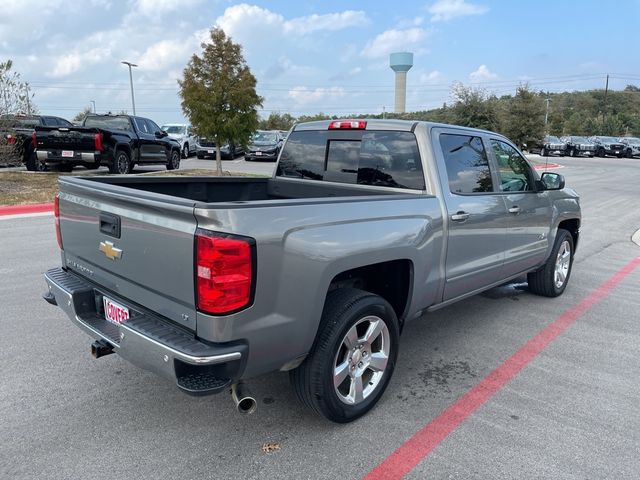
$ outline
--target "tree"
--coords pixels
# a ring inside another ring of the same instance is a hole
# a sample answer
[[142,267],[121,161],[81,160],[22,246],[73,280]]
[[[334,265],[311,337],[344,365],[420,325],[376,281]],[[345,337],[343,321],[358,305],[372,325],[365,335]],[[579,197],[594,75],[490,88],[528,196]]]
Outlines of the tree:
[[528,85],[522,85],[516,90],[516,95],[509,100],[506,111],[506,115],[504,125],[504,134],[517,145],[532,145],[541,143],[545,132],[544,118],[545,114],[545,106],[542,97],[536,94],[529,89]]
[[272,112],[266,120],[260,120],[260,128],[266,130],[289,130],[293,125],[296,121],[296,119],[288,113],[281,114],[276,112]]
[[86,116],[92,113],[92,109],[91,108],[87,106],[82,111],[77,113],[72,119],[73,122],[79,122],[83,121]]
[[497,99],[488,96],[484,90],[467,87],[460,83],[455,83],[452,87],[452,96],[454,100],[454,104],[452,108],[452,118],[453,122],[459,125],[472,127],[495,131],[499,129],[499,121],[498,114]]
[[179,81],[182,109],[199,136],[214,139],[216,146],[216,156],[217,174],[222,175],[222,168],[220,148],[224,143],[247,144],[259,123],[257,108],[262,106],[262,99],[256,92],[256,79],[251,73],[243,57],[241,46],[235,43],[219,28],[211,28],[209,41],[201,44],[202,51],[201,55],[194,54],[184,70],[183,80]]
[[21,113],[31,114],[36,112],[37,110],[33,102],[34,95],[29,92],[29,84],[21,80],[20,74],[12,70],[13,66],[12,60],[8,60],[0,63],[0,115]]

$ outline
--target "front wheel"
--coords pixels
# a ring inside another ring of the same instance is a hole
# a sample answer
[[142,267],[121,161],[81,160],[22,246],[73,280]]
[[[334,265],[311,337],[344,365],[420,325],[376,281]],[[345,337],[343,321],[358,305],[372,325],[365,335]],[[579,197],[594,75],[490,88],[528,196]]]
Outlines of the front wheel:
[[545,147],[543,147],[540,151],[540,156],[544,157],[548,156],[548,155],[547,151]]
[[355,420],[373,408],[384,392],[393,373],[398,353],[399,326],[395,312],[386,300],[375,294],[351,288],[333,290],[328,294],[323,311],[319,332],[310,353],[302,364],[290,373],[291,382],[299,399],[307,406],[333,422],[346,423]]
[[187,159],[189,156],[189,145],[185,143],[182,149],[182,158]]
[[171,156],[169,161],[166,166],[167,170],[174,170],[179,169],[180,163],[180,156],[177,150],[174,150],[171,152]]
[[545,264],[537,270],[528,274],[527,278],[530,291],[535,294],[550,297],[557,297],[563,293],[567,285],[571,272],[573,259],[574,245],[573,237],[569,231],[562,229],[558,229],[553,249]]

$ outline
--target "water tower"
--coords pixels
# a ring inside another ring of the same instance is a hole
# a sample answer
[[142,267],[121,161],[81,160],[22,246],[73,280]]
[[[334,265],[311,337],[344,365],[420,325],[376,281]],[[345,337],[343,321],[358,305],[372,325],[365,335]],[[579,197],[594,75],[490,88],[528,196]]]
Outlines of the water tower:
[[390,53],[390,67],[395,73],[395,113],[404,113],[406,106],[406,79],[407,73],[413,65],[413,53],[407,52]]

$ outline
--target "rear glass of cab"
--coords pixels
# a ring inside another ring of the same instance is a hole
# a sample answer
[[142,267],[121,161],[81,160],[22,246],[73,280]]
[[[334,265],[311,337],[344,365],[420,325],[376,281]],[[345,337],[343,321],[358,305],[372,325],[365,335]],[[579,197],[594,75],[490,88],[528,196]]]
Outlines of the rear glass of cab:
[[324,130],[320,131],[294,131],[290,135],[281,154],[276,174],[280,177],[298,178],[333,182],[423,190],[425,186],[422,165],[415,136],[412,132],[352,130]]

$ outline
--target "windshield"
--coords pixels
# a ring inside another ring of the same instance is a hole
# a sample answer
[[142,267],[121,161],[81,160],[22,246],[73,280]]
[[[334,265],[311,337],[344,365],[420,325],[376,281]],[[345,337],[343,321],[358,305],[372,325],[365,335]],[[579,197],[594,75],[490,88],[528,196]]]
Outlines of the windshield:
[[161,126],[161,130],[165,131],[169,134],[185,134],[186,132],[186,126],[172,125]]
[[574,142],[587,143],[591,143],[585,137],[581,137],[577,136],[578,137],[572,137],[572,141]]
[[277,136],[275,133],[269,132],[258,132],[253,135],[252,140],[253,142],[258,143],[258,142],[263,143],[276,143],[277,141]]
[[85,118],[84,125],[86,127],[92,127],[108,129],[121,130],[131,130],[129,119],[126,117],[96,116],[90,116]]
[[618,141],[617,138],[613,137],[600,137],[601,141],[608,142],[616,142]]
[[547,142],[550,142],[561,143],[560,139],[558,137],[554,136],[547,136],[546,139]]
[[625,141],[630,144],[640,144],[640,139],[638,138],[626,138]]

